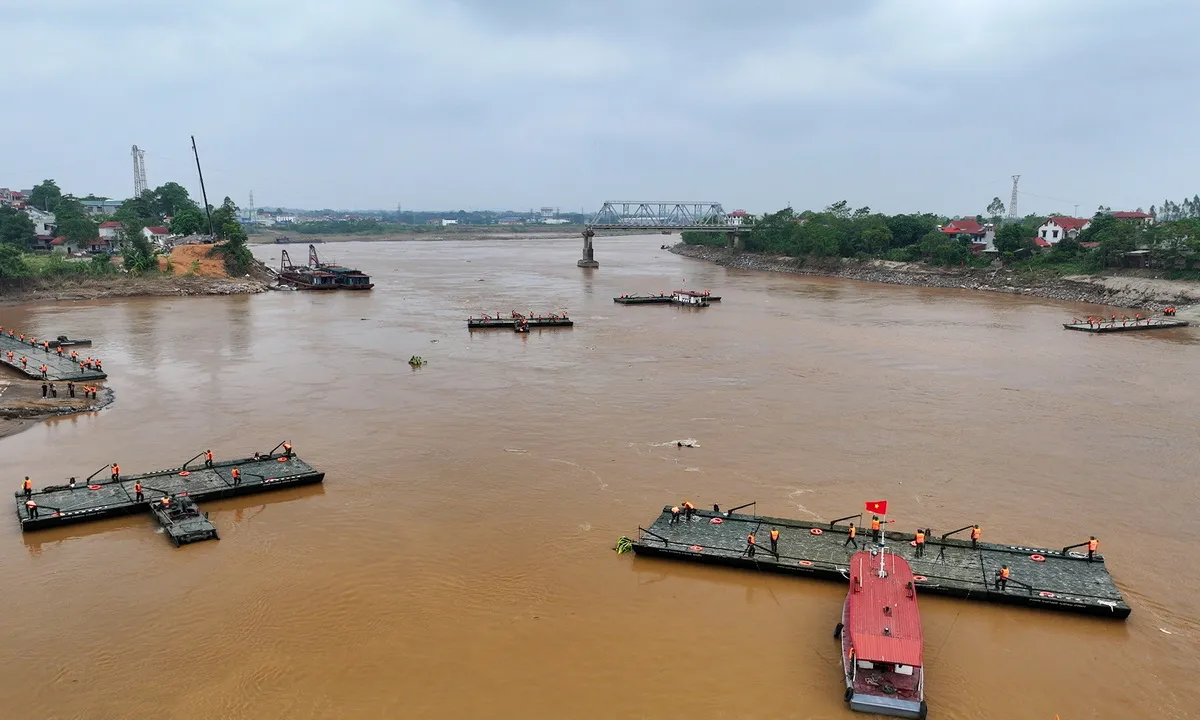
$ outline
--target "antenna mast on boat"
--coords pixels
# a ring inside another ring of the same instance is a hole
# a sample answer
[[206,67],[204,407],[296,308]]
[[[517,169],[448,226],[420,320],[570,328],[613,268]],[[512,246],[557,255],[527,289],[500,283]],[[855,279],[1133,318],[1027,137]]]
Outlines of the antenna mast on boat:
[[198,173],[202,191],[202,196],[209,227],[210,235],[215,237],[215,233],[213,227],[210,207],[208,202],[199,159],[194,136],[191,136],[193,151],[196,161]]

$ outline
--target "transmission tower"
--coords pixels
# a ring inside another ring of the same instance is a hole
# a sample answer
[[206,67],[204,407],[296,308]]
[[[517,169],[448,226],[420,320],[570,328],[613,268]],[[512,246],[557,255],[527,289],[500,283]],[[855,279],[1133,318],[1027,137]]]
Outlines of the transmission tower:
[[1008,217],[1011,219],[1015,219],[1019,216],[1017,215],[1018,197],[1018,185],[1020,174],[1012,176],[1013,184],[1011,198],[1008,210]]
[[134,184],[134,197],[140,196],[142,192],[147,189],[147,183],[144,162],[144,152],[134,145],[131,152],[133,160]]
[[253,191],[251,190],[249,194],[247,218],[250,222],[254,222],[254,200]]

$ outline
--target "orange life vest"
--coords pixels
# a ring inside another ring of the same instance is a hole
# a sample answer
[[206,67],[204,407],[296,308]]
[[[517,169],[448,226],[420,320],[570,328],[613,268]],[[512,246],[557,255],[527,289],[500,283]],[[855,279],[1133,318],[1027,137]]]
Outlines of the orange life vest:
[[755,545],[756,541],[755,534],[750,532],[747,537],[747,541],[749,545]]
[[1002,568],[1000,572],[1000,577],[1005,580],[1009,579],[1010,574],[1010,570],[1007,568]]
[[971,534],[971,540],[978,540],[981,535],[981,529],[977,527],[972,529]]
[[1098,548],[1098,540],[1092,539],[1088,543],[1088,549],[1093,552]]
[[874,531],[878,531],[880,528],[880,521],[877,519],[873,519],[871,523],[871,529]]
[[779,537],[779,531],[777,530],[771,530],[770,534],[772,542],[773,541],[777,541]]
[[856,536],[856,527],[852,525],[849,528],[849,537],[851,538],[855,538]]
[[31,480],[27,479],[26,478],[23,482],[23,489],[28,490],[32,489],[32,484]]
[[119,465],[118,465],[114,463],[112,466],[112,474],[117,475],[119,474]]
[[925,532],[917,532],[915,538],[918,545],[925,543]]

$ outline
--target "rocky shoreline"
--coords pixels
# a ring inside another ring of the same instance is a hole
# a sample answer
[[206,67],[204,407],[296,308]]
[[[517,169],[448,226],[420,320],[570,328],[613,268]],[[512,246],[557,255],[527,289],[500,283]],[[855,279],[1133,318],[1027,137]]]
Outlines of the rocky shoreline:
[[843,278],[872,282],[924,287],[953,288],[1026,295],[1058,300],[1159,311],[1168,306],[1183,307],[1200,302],[1200,284],[1136,275],[1080,276],[1057,276],[1016,271],[1000,267],[961,269],[934,268],[918,264],[878,260],[860,261],[845,259],[811,259],[763,255],[720,248],[679,243],[668,249],[674,254],[709,261],[730,268]]

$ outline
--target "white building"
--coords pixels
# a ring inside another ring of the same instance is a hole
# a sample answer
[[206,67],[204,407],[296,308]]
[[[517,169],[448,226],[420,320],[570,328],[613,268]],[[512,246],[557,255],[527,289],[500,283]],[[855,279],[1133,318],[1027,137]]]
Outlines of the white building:
[[55,234],[56,226],[56,221],[54,213],[45,212],[30,208],[26,210],[34,225],[36,235],[41,236],[51,236]]
[[116,244],[120,230],[120,223],[115,221],[108,221],[100,224],[99,229],[99,237],[111,244]]
[[1063,217],[1051,217],[1038,228],[1038,238],[1044,240],[1051,245],[1056,244],[1062,240],[1069,238],[1074,239],[1078,237],[1081,232],[1090,226],[1090,220],[1081,218]]
[[458,225],[458,220],[442,219],[441,224],[443,227],[451,225]]
[[143,228],[142,233],[145,238],[152,243],[159,245],[163,245],[170,236],[170,232],[167,227],[159,226],[152,226]]

